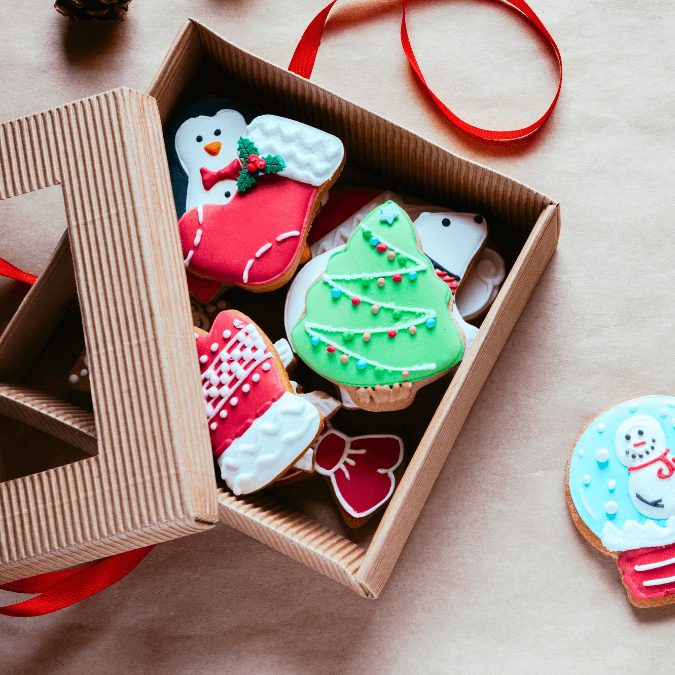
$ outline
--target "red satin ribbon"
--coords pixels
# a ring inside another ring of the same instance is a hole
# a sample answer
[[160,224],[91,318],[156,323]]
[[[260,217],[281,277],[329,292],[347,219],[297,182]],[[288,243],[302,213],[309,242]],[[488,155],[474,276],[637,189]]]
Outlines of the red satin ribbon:
[[9,277],[33,285],[37,279],[37,276],[25,272],[15,267],[5,260],[0,258],[0,276]]
[[[534,12],[524,0],[504,0],[505,4],[510,5],[521,12],[540,35],[546,39],[555,52],[560,68],[560,78],[556,94],[547,111],[535,123],[520,129],[503,131],[482,129],[464,121],[454,114],[434,93],[426,82],[415,56],[408,35],[405,12],[407,0],[402,0],[401,40],[404,51],[412,67],[422,86],[429,94],[446,117],[462,130],[476,137],[487,140],[497,140],[501,141],[514,140],[527,136],[538,130],[550,115],[557,102],[562,84],[562,61],[560,52],[554,40]],[[311,75],[327,17],[331,9],[338,0],[334,0],[314,18],[305,31],[296,48],[288,69],[309,80]]]
[[[23,617],[41,616],[62,609],[78,602],[112,585],[131,572],[155,546],[154,545],[104,558],[74,569],[47,573],[0,585],[0,589],[13,592],[40,595],[22,602],[0,607],[0,615]],[[32,284],[36,281],[37,276],[23,272],[3,259],[0,259],[0,275],[9,277]]]
[[23,617],[32,617],[45,615],[72,605],[101,591],[115,583],[131,572],[155,546],[154,545],[119,554],[90,563],[75,569],[48,573],[0,585],[0,589],[20,593],[41,593],[38,596],[16,604],[0,607],[0,614],[8,616]]

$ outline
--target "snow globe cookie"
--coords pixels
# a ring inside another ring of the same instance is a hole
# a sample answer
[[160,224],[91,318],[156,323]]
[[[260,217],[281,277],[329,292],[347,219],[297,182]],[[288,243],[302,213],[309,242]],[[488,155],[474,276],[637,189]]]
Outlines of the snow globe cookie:
[[179,232],[191,291],[202,302],[212,301],[228,286],[237,285],[252,291],[270,291],[282,286],[291,278],[302,258],[308,231],[324,196],[339,174],[344,164],[344,147],[337,137],[296,121],[272,115],[260,115],[249,121],[237,110],[223,108],[210,115],[199,114],[184,120],[167,143],[174,142],[176,159],[187,178],[185,210],[179,221]]
[[669,448],[675,445],[675,397],[647,396],[622,403],[597,417],[580,437],[568,461],[566,488],[568,504],[575,524],[583,536],[596,548],[616,561],[630,602],[643,608],[675,602],[675,459]]
[[304,313],[290,332],[291,345],[299,357],[320,375],[344,388],[356,406],[369,411],[399,410],[411,404],[419,388],[439,378],[461,360],[465,347],[465,338],[452,314],[453,297],[451,289],[435,273],[431,262],[422,251],[412,222],[401,208],[390,201],[369,214],[353,232],[344,248],[331,254],[324,273],[307,290]]

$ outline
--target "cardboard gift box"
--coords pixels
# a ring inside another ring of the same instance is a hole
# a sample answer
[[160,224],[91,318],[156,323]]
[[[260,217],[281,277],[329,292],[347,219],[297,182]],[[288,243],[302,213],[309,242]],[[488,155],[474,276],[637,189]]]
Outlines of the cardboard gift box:
[[[0,126],[0,199],[61,183],[69,227],[47,267],[0,338],[0,413],[51,434],[88,453],[86,459],[0,483],[0,583],[200,531],[220,520],[371,599],[379,596],[467,415],[558,243],[560,210],[555,201],[503,175],[447,151],[417,135],[294,74],[236,47],[193,19],[183,26],[146,94],[123,88]],[[215,77],[232,98],[242,95],[265,112],[290,117],[341,137],[348,158],[345,173],[356,182],[364,176],[455,210],[469,210],[483,214],[511,269],[473,344],[453,376],[442,379],[430,395],[435,413],[417,424],[408,465],[385,512],[375,523],[368,545],[333,530],[270,490],[239,497],[216,484],[191,325],[190,309],[161,127]],[[77,295],[90,363],[93,411],[88,411],[28,383],[32,369]]]

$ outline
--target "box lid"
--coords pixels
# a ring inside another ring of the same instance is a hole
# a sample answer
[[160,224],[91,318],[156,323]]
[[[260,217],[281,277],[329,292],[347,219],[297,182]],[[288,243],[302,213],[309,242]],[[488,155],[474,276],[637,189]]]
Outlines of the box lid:
[[[215,476],[204,412],[188,294],[159,115],[155,100],[142,92],[121,88],[0,125],[0,200],[58,184],[62,186],[68,229],[43,274],[33,286],[0,339],[0,412],[47,432],[84,450],[90,458],[0,484],[0,582],[73,564],[209,528],[217,519]],[[79,299],[92,383],[93,415],[23,382],[75,295]]]

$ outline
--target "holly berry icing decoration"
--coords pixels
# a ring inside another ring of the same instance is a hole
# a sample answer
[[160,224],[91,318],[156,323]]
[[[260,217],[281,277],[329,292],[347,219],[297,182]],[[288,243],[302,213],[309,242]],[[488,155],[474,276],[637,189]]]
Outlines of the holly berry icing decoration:
[[241,137],[238,142],[238,151],[239,159],[242,164],[242,168],[237,180],[237,188],[239,192],[245,192],[253,187],[257,182],[257,176],[262,175],[264,173],[269,174],[278,173],[286,167],[284,160],[278,156],[266,155],[264,158],[259,156],[259,151],[255,145],[251,140]]
[[400,437],[392,435],[369,435],[350,437],[334,429],[328,429],[319,439],[315,446],[315,471],[326,477],[330,484],[337,502],[348,525],[355,528],[364,525],[380,508],[384,506],[394,492],[396,482],[394,473],[403,461],[404,453],[403,441]]
[[464,351],[465,339],[452,315],[452,292],[435,274],[432,263],[420,250],[415,230],[408,216],[391,201],[383,206],[371,212],[354,231],[345,247],[330,256],[325,271],[308,290],[304,313],[291,332],[291,343],[297,355],[319,374],[345,388],[356,406],[373,411],[401,409],[410,405],[418,388],[439,377],[460,361]]
[[235,495],[246,494],[261,489],[283,474],[303,457],[322,430],[323,420],[319,410],[306,399],[295,394],[276,350],[258,327],[245,316],[235,311],[224,311],[217,315],[208,334],[195,328],[195,334],[205,405],[205,413],[211,436],[211,444],[224,480]]
[[644,607],[675,603],[675,455],[670,448],[675,448],[675,397],[646,396],[621,403],[596,418],[580,437],[568,461],[566,486],[568,503],[574,523],[586,540],[596,548],[616,561],[629,599],[634,605]]
[[190,290],[200,302],[212,302],[229,286],[238,285],[252,291],[270,291],[282,286],[290,279],[303,258],[307,234],[323,197],[340,173],[344,162],[344,147],[337,137],[296,121],[272,115],[257,116],[247,125],[243,116],[234,110],[221,110],[211,117],[202,115],[188,119],[176,130],[175,152],[188,178],[185,214],[179,219],[179,230]]

